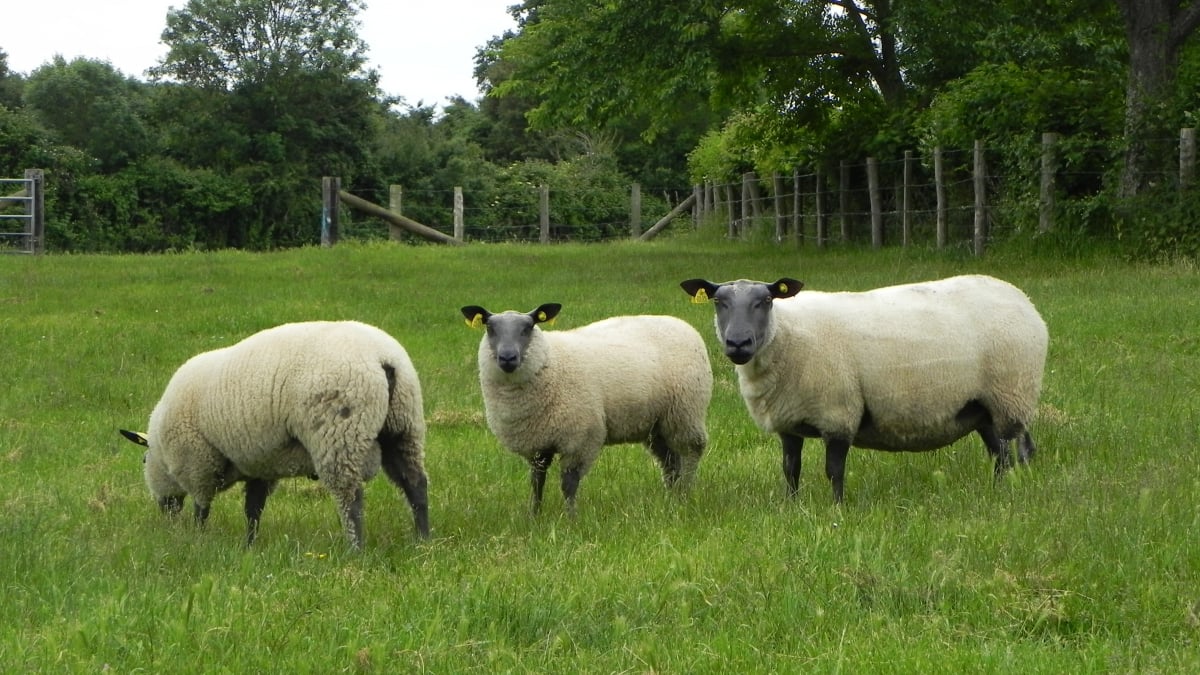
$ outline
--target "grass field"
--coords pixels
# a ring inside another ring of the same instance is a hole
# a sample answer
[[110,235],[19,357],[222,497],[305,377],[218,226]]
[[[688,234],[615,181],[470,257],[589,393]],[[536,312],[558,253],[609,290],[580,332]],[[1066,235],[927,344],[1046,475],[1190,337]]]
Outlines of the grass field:
[[[658,672],[1022,672],[1198,672],[1200,666],[1200,273],[1193,265],[1138,265],[1097,253],[1062,259],[1001,249],[983,260],[921,249],[824,251],[728,242],[692,235],[645,244],[565,245],[474,245],[460,249],[355,244],[260,254],[225,252],[152,256],[0,257],[0,584],[0,670],[7,672]],[[994,273],[1027,290],[1051,327],[1051,347],[1039,419],[1032,428],[1041,450],[1034,463],[993,487],[989,459],[976,436],[932,454],[850,453],[846,504],[832,506],[820,445],[809,442],[799,498],[785,499],[777,440],[754,428],[739,398],[731,367],[715,347],[711,307],[692,305],[677,283],[686,278],[801,278],[813,290],[853,290],[961,273]],[[255,547],[244,550],[240,490],[218,496],[207,529],[159,515],[142,484],[140,450],[117,436],[118,427],[142,429],[169,376],[185,359],[281,322],[352,318],[381,326],[405,344],[422,377],[427,413],[432,539],[417,544],[405,499],[382,475],[367,486],[365,551],[347,552],[331,499],[307,479],[286,482],[269,501]],[[619,313],[670,313],[692,322],[709,342],[717,382],[709,417],[710,445],[694,492],[680,498],[664,493],[656,465],[639,446],[610,446],[581,485],[578,519],[567,520],[554,473],[541,516],[528,515],[527,465],[498,446],[485,427],[474,359],[480,335],[463,325],[460,305],[527,310],[548,301],[563,302],[559,330]]]

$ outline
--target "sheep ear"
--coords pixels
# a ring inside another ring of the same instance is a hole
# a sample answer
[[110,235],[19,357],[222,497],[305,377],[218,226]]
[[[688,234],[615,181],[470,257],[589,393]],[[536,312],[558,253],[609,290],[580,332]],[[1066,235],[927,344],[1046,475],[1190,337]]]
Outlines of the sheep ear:
[[790,278],[781,278],[767,287],[774,299],[788,298],[794,296],[802,289],[804,285],[801,281]]
[[122,429],[118,432],[128,440],[142,446],[148,447],[148,438],[144,433]]
[[471,305],[462,307],[460,310],[466,320],[466,323],[469,328],[478,329],[485,325],[492,315],[489,311],[480,306]]
[[560,311],[562,306],[560,303],[545,303],[540,306],[530,314],[535,323],[544,323],[548,322],[552,323]]
[[706,280],[697,278],[684,281],[680,283],[680,287],[692,297],[692,302],[696,304],[702,304],[709,301],[716,292],[720,285],[710,282]]

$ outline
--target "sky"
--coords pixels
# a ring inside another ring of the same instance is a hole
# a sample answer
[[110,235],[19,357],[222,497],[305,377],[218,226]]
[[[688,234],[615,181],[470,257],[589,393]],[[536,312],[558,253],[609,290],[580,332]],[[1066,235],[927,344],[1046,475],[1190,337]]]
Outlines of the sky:
[[[480,96],[473,75],[475,51],[490,39],[516,27],[506,8],[518,0],[367,0],[367,9],[359,15],[359,36],[368,44],[368,63],[380,73],[383,93],[402,97],[407,105],[443,105],[449,97],[458,95],[474,102]],[[183,8],[188,0],[28,0],[6,3],[0,14],[0,49],[7,53],[9,70],[27,75],[59,54],[68,61],[80,57],[106,61],[127,76],[146,80],[145,70],[157,64],[167,51],[160,39],[170,7]]]

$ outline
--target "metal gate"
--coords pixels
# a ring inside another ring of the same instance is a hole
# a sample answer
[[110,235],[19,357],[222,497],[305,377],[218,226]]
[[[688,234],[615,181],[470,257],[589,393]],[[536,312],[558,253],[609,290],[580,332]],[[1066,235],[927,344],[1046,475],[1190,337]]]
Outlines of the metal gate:
[[44,172],[38,168],[25,171],[25,178],[17,179],[0,178],[0,253],[40,254],[43,250],[44,226],[44,201],[43,194]]

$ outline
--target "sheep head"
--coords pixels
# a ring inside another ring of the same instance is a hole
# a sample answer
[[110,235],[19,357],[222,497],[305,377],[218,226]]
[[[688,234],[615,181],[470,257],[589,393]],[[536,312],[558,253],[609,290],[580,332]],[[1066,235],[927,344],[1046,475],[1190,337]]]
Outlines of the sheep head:
[[471,305],[462,307],[461,311],[469,326],[475,327],[484,326],[487,331],[486,339],[497,366],[506,373],[511,373],[517,370],[521,365],[537,324],[553,321],[561,309],[561,303],[545,303],[529,313],[510,311],[494,314],[480,306]]
[[735,364],[743,365],[749,362],[764,344],[770,332],[772,303],[776,299],[792,297],[804,287],[802,281],[784,277],[772,283],[744,280],[721,283],[715,283],[702,279],[692,279],[681,282],[680,286],[698,303],[711,300],[717,310],[715,319],[717,336],[723,347],[725,355]]

